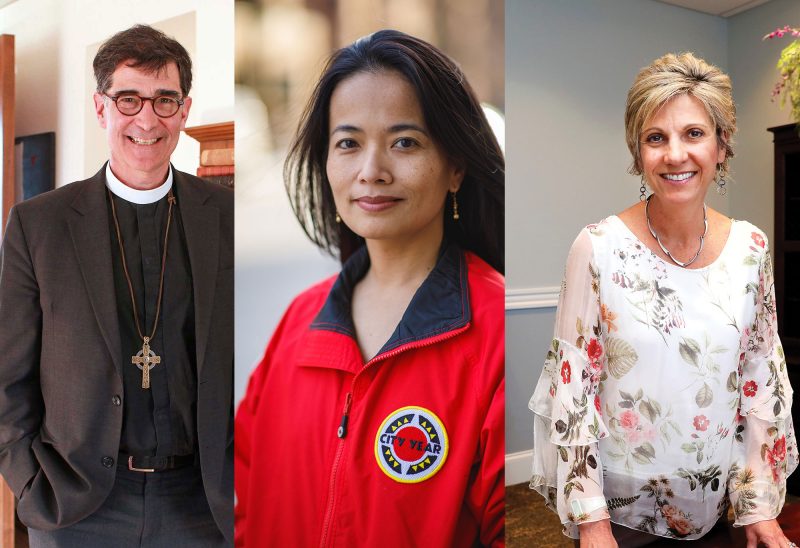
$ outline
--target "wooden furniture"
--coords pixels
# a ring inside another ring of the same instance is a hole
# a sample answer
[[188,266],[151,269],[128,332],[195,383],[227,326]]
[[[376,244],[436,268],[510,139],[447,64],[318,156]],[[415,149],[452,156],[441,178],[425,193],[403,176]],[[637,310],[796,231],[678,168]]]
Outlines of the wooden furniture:
[[193,127],[184,129],[185,133],[200,142],[200,166],[197,171],[197,176],[205,179],[232,187],[234,186],[234,122],[219,123]]
[[[790,380],[797,394],[800,394],[800,135],[796,124],[788,124],[767,129],[774,135],[774,208],[774,233],[772,243],[774,262],[776,304],[779,326],[779,333],[784,349]],[[788,491],[795,495],[800,495],[800,474],[795,473],[788,479]],[[800,425],[800,398],[796,394],[792,413],[794,425]]]

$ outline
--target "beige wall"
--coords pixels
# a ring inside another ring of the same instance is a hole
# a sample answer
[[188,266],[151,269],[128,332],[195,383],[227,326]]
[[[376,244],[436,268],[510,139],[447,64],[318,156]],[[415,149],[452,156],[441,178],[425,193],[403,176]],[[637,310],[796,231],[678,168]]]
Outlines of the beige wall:
[[[56,185],[60,186],[95,173],[107,156],[104,135],[93,116],[91,68],[92,53],[102,41],[114,33],[137,23],[160,25],[179,39],[188,41],[187,47],[193,55],[194,68],[193,103],[188,122],[189,126],[233,120],[233,0],[139,0],[135,3],[119,0],[18,0],[0,10],[0,33],[15,34],[17,65],[17,106],[16,119],[17,135],[56,131]],[[184,134],[172,158],[177,168],[191,172],[196,169],[199,145]]]

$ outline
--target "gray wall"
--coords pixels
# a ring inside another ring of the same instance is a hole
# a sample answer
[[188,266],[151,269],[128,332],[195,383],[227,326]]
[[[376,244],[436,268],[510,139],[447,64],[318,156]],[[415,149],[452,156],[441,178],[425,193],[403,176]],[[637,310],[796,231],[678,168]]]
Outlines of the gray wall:
[[[800,4],[795,0],[773,0],[727,20],[647,0],[588,0],[576,2],[510,0],[507,4],[507,139],[508,175],[507,185],[508,289],[519,292],[558,285],[569,246],[580,227],[626,207],[636,199],[638,181],[625,173],[629,160],[624,142],[623,113],[626,92],[639,68],[666,51],[692,51],[728,71],[732,79],[739,123],[731,186],[725,199],[711,192],[708,203],[728,215],[753,222],[772,236],[774,220],[772,138],[765,128],[791,122],[789,112],[768,100],[778,76],[775,66],[780,50],[790,42],[786,39],[762,42],[761,37],[778,27],[800,22]],[[551,335],[556,309],[547,307],[507,312],[507,377],[506,450],[508,454],[531,449],[530,418],[527,403]]]
[[791,42],[789,38],[776,39],[762,43],[761,38],[776,28],[786,25],[800,25],[800,3],[795,0],[773,0],[768,3],[728,19],[728,55],[735,99],[737,104],[737,113],[739,133],[736,148],[737,156],[733,163],[735,181],[730,193],[731,215],[736,218],[747,219],[763,229],[772,237],[774,225],[773,157],[772,136],[765,128],[790,123],[789,105],[783,109],[769,101],[771,91],[778,78],[778,73],[775,67],[780,51]]
[[527,405],[539,376],[544,356],[550,344],[555,316],[553,307],[528,310],[514,310],[506,312],[506,342],[507,346],[506,387],[506,454],[529,450],[532,446],[532,417]]
[[[727,70],[726,20],[649,0],[511,0],[506,3],[507,31],[506,65],[507,131],[507,288],[512,289],[559,285],[568,248],[582,226],[628,207],[638,199],[639,179],[626,174],[630,159],[624,139],[623,117],[626,93],[639,69],[667,51],[692,51]],[[726,211],[727,202],[711,198],[714,206]]]
[[[735,97],[740,104],[740,146],[732,166],[738,180],[725,198],[709,193],[709,204],[724,213],[753,221],[770,231],[772,223],[770,189],[772,170],[769,134],[763,132],[765,113],[784,121],[787,115],[768,102],[779,47],[760,43],[759,38],[776,27],[799,19],[789,17],[788,2],[776,1],[729,20],[648,0],[584,0],[580,2],[553,0],[509,0],[506,5],[507,33],[507,290],[531,295],[529,308],[506,312],[507,361],[506,442],[507,454],[531,449],[531,416],[527,406],[552,334],[555,308],[537,305],[537,290],[560,285],[567,253],[580,228],[626,208],[638,199],[639,179],[626,174],[630,159],[624,139],[624,108],[627,91],[639,69],[668,51],[691,51],[733,74]],[[739,82],[752,76],[737,72],[741,56],[760,69],[759,82]],[[781,5],[787,6],[776,18],[763,15],[757,25],[744,18],[777,9]],[[762,150],[750,151],[749,141],[756,141]],[[763,184],[761,190],[750,186],[751,179]],[[728,42],[738,44],[729,54]]]

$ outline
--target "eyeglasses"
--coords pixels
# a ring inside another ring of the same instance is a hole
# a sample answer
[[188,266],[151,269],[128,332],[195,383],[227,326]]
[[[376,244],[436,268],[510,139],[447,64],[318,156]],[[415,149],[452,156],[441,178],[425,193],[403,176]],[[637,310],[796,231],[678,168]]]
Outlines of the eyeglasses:
[[128,116],[133,116],[139,113],[142,109],[145,101],[151,101],[153,108],[155,114],[160,117],[167,118],[171,117],[177,113],[179,109],[184,103],[184,99],[178,99],[174,97],[166,95],[161,95],[153,97],[144,97],[134,94],[122,94],[114,96],[105,95],[115,103],[118,110],[121,114]]

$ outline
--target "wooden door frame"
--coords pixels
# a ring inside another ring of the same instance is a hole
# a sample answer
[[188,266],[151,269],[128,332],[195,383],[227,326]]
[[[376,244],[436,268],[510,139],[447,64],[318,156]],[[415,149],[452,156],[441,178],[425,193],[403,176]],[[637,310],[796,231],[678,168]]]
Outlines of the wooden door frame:
[[[14,168],[15,147],[14,149],[15,133],[14,115],[15,105],[15,77],[14,36],[3,34],[0,38],[0,127],[2,131],[0,155],[2,159],[2,176],[0,180],[2,187],[2,227],[0,227],[0,234],[4,233],[9,211],[17,199]],[[14,547],[15,526],[14,522],[15,510],[15,497],[5,481],[0,478],[0,546],[10,548]]]
[[14,115],[15,103],[14,36],[3,34],[0,38],[0,128],[2,128],[2,149],[0,153],[2,160],[2,225],[0,232],[4,231],[9,211],[17,199],[16,194],[14,170],[14,161],[15,151],[14,146],[15,132]]

